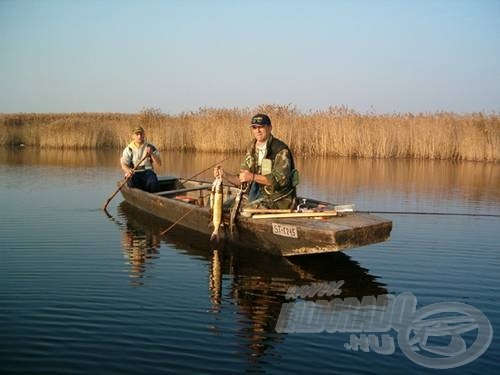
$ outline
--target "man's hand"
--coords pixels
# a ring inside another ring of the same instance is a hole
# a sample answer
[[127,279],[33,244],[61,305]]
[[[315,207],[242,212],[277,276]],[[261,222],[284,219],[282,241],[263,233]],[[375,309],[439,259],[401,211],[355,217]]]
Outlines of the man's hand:
[[223,178],[224,176],[224,172],[221,166],[217,166],[215,167],[214,168],[214,177],[216,178],[218,177]]
[[135,171],[132,169],[128,169],[130,170],[125,173],[125,178],[127,179],[131,177],[134,173]]
[[254,173],[251,172],[245,169],[241,169],[239,175],[239,179],[241,183],[253,181],[255,177]]

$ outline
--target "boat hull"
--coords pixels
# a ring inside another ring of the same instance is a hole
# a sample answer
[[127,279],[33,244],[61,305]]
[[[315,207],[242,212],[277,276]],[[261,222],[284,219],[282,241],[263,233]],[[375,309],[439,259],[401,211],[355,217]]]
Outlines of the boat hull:
[[[332,217],[304,218],[271,218],[257,219],[248,216],[238,215],[235,222],[236,229],[233,236],[229,236],[229,215],[225,218],[226,230],[221,230],[222,237],[244,247],[281,256],[292,256],[335,252],[385,241],[389,238],[392,227],[391,221],[372,214],[354,212]],[[148,213],[185,228],[207,234],[207,242],[214,228],[210,226],[211,218],[208,199],[209,191],[209,184],[201,181],[191,181],[183,183],[173,178],[162,178],[163,192],[154,194],[126,186],[122,188],[121,193],[128,203]],[[237,190],[233,188],[225,188],[225,198],[235,195]],[[312,199],[308,202],[317,202]]]

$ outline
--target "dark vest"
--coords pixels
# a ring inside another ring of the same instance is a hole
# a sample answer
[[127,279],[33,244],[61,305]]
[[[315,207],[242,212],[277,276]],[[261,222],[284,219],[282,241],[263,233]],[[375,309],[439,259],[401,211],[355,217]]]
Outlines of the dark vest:
[[[295,169],[294,161],[293,156],[289,148],[285,143],[271,135],[270,140],[267,145],[267,149],[266,153],[265,158],[269,159],[274,163],[277,154],[281,151],[285,149],[289,151],[291,162],[291,170]],[[253,151],[252,155],[256,155],[256,148],[255,150],[256,143],[256,139],[253,142]],[[257,173],[257,165],[258,164],[254,163],[253,168],[253,173]]]
[[291,161],[291,170],[295,169],[294,160],[293,161],[293,156],[287,145],[280,140],[272,136],[271,140],[272,141],[268,143],[266,157],[274,162],[275,158],[278,153],[284,149],[287,149],[289,153]]

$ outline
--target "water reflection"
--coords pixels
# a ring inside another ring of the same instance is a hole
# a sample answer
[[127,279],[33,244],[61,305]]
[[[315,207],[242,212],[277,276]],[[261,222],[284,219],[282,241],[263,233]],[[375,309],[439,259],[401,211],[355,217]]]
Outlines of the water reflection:
[[95,150],[47,149],[33,147],[15,148],[4,148],[0,147],[0,162],[3,161],[10,165],[37,165],[48,166],[71,167],[89,167],[114,165],[118,167],[118,160],[121,154],[120,150],[109,150],[101,151]]
[[[421,200],[430,198],[441,201],[461,200],[474,203],[485,200],[496,201],[500,200],[500,164],[494,163],[441,161],[435,160],[320,158],[303,158],[297,157],[296,163],[301,175],[299,194],[323,200],[359,203],[359,199],[369,201],[384,196],[391,200]],[[109,182],[110,190],[114,189],[116,180],[121,176],[118,163],[121,150],[56,150],[32,148],[0,148],[0,164],[15,165],[35,165],[77,167],[81,168],[92,167],[110,168],[116,172]],[[189,177],[203,170],[208,166],[228,156],[224,154],[162,152],[163,165],[157,172],[161,175],[174,175],[182,177]],[[230,156],[223,164],[229,170],[238,170],[241,156],[236,154]],[[200,174],[199,178],[211,180],[213,173],[209,170]]]
[[134,219],[135,216],[131,213],[129,214],[127,210],[133,208],[125,203],[118,207],[118,213],[120,220],[114,217],[106,210],[103,211],[109,219],[117,224],[121,229],[121,241],[124,257],[130,266],[129,276],[132,280],[130,285],[139,286],[145,285],[142,279],[145,277],[149,261],[150,262],[158,257],[161,243],[161,237],[157,227],[153,230],[149,230]]
[[[194,233],[177,227],[162,239],[171,247],[174,247],[194,258],[203,260],[208,264],[207,300],[210,306],[209,312],[217,315],[228,309],[236,309],[235,323],[238,328],[237,337],[241,338],[240,355],[247,356],[251,362],[256,362],[268,348],[273,347],[286,337],[276,333],[275,329],[283,303],[291,302],[284,297],[290,287],[320,282],[345,281],[340,298],[355,297],[361,300],[362,296],[387,294],[387,290],[375,277],[344,253],[322,254],[306,257],[282,258],[231,246],[210,248],[207,236]],[[131,275],[140,274],[143,278],[148,268],[148,256],[157,256],[160,242],[159,234],[168,224],[131,206],[123,201],[119,207],[119,217],[126,223],[121,227],[124,234],[124,249],[130,257]],[[216,324],[211,328],[216,335],[224,329]]]
[[160,243],[160,236],[152,234],[144,233],[128,225],[126,229],[122,231],[122,244],[124,252],[124,255],[131,267],[130,272],[130,277],[135,280],[131,283],[134,285],[143,285],[142,279],[147,266],[146,263],[151,259],[156,258],[159,253]]
[[392,200],[410,201],[416,199],[430,198],[441,201],[449,201],[456,200],[472,202],[478,202],[484,200],[500,200],[500,165],[496,163],[461,162],[430,160],[353,159],[343,158],[320,158],[318,159],[302,159],[298,161],[298,167],[301,172],[301,194],[306,195],[313,191],[320,199],[328,199],[334,195],[335,201],[344,202],[364,200],[367,204],[373,204],[374,198],[378,198],[392,194]]
[[290,287],[321,282],[327,282],[344,280],[346,285],[342,289],[341,298],[356,297],[361,298],[367,295],[374,295],[387,294],[387,290],[368,271],[343,253],[331,254],[319,254],[305,258],[299,257],[291,259],[261,256],[241,250],[237,255],[226,252],[225,256],[231,260],[228,265],[232,270],[223,267],[222,273],[231,272],[233,277],[229,287],[231,296],[234,300],[238,308],[238,322],[241,327],[239,334],[242,338],[253,361],[259,357],[271,346],[285,338],[276,334],[275,329],[283,303],[291,301],[284,298]]
[[219,312],[220,310],[222,291],[222,266],[221,251],[217,249],[213,249],[212,254],[210,266],[209,283],[209,288],[210,300],[213,312]]

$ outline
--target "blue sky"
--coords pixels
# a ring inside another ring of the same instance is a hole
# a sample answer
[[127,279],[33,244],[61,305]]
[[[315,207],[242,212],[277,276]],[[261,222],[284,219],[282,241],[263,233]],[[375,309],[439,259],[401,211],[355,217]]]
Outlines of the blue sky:
[[464,1],[336,1],[234,0],[190,1],[0,0],[0,112],[136,112],[144,108],[160,108],[163,112],[173,114],[205,107],[228,108],[252,108],[260,104],[292,104],[305,111],[344,105],[361,112],[389,113],[450,111],[459,113],[500,111],[500,0]]

